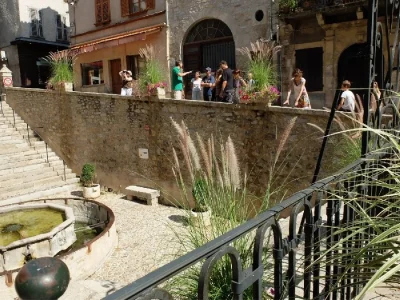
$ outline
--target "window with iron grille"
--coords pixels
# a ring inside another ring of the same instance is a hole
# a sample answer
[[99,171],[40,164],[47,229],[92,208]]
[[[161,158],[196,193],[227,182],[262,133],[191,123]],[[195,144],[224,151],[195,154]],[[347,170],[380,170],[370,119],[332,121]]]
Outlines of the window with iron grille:
[[155,8],[155,0],[121,0],[121,13],[123,17],[125,16],[129,16],[139,14]]
[[101,25],[107,23],[109,23],[111,20],[110,9],[110,0],[95,0],[95,11],[96,21],[96,25]]
[[56,17],[57,33],[57,40],[68,40],[68,32],[66,24],[66,17],[58,14]]
[[30,25],[30,35],[33,37],[43,37],[42,18],[42,12],[38,11],[38,10],[33,8],[29,8],[29,14],[31,22]]

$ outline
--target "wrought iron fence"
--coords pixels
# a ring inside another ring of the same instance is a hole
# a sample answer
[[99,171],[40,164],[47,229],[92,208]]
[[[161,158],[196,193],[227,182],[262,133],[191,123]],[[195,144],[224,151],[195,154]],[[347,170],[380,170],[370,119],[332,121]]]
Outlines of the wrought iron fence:
[[[209,279],[214,266],[225,257],[229,257],[231,264],[231,287],[233,299],[243,299],[245,291],[252,290],[252,299],[263,299],[263,288],[267,283],[274,287],[274,299],[352,299],[365,283],[364,279],[356,277],[339,277],[345,270],[348,258],[332,259],[331,254],[321,257],[320,252],[339,242],[340,235],[333,235],[332,228],[343,226],[359,217],[353,207],[343,200],[357,195],[366,198],[384,194],[384,189],[376,184],[375,180],[379,178],[384,181],[387,174],[381,172],[379,166],[386,166],[397,149],[384,146],[380,137],[368,131],[363,131],[361,158],[337,174],[323,180],[317,180],[330,130],[335,114],[334,102],[328,122],[312,185],[308,188],[297,193],[288,199],[210,242],[179,258],[108,296],[104,300],[141,299],[174,299],[172,294],[162,288],[163,284],[173,277],[186,272],[190,268],[200,267],[197,294],[197,299],[208,299],[208,293],[212,284]],[[400,17],[397,1],[386,0],[386,9],[385,28],[378,20],[378,0],[369,0],[368,35],[370,72],[366,76],[370,86],[375,79],[377,61],[383,59],[383,41],[387,48],[387,76],[381,86],[386,87],[380,99],[374,90],[367,88],[363,100],[364,111],[363,122],[374,128],[383,128],[387,130],[398,128],[399,116],[393,97],[398,90],[400,56],[398,35],[400,26]],[[233,242],[252,232],[254,240],[251,266],[244,268],[238,251],[233,247]],[[346,253],[351,249],[364,247],[358,237],[354,236],[343,243],[342,252]],[[279,217],[282,213],[290,210],[288,235],[284,233],[280,224]],[[370,111],[371,92],[379,100],[375,111]],[[387,124],[382,125],[382,114],[390,111],[393,117]],[[265,265],[262,260],[264,251],[270,251],[270,265]],[[268,243],[265,238],[268,232],[272,232],[273,244]],[[357,271],[359,267],[355,266],[347,272]],[[341,235],[350,235],[345,229]],[[397,140],[399,132],[393,131]],[[301,250],[302,258],[297,255]]]

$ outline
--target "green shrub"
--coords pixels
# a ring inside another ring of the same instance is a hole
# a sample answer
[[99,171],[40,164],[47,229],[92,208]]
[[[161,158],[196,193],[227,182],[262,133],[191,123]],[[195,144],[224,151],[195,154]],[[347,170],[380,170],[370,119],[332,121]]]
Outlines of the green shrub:
[[91,187],[95,178],[95,165],[88,163],[86,163],[83,167],[80,179],[84,187]]

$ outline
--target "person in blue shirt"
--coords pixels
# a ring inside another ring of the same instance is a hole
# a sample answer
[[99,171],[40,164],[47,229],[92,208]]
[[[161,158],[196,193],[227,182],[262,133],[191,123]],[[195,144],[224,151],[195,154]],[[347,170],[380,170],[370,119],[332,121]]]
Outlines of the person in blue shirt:
[[215,88],[215,79],[213,75],[212,74],[212,69],[209,67],[206,68],[207,74],[207,75],[203,77],[202,81],[203,93],[203,99],[206,101],[213,101],[215,97],[214,86]]

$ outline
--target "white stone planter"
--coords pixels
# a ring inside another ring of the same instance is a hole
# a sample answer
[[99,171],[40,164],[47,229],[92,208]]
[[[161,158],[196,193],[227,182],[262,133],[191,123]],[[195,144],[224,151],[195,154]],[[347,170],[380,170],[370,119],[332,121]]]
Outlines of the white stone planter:
[[165,99],[166,95],[165,88],[157,88],[157,95],[158,99]]
[[204,212],[197,212],[191,211],[190,214],[190,221],[196,226],[203,226],[207,227],[211,225],[211,210],[209,209],[208,211]]
[[83,197],[87,199],[94,199],[99,197],[100,195],[100,184],[94,184],[90,187],[83,187]]
[[55,88],[56,90],[62,92],[72,92],[73,90],[73,83],[71,82],[61,82],[57,84],[56,83]]

